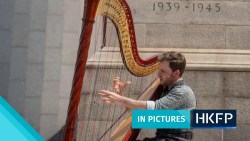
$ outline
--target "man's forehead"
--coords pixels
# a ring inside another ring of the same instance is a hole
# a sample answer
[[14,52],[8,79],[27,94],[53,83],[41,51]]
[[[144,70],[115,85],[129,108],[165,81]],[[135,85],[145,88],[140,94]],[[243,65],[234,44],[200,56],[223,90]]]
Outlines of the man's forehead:
[[161,61],[160,63],[160,66],[169,66],[169,61],[163,60],[165,61]]
[[162,61],[161,63],[160,61],[159,68],[161,69],[165,68],[169,68],[169,62],[167,61]]

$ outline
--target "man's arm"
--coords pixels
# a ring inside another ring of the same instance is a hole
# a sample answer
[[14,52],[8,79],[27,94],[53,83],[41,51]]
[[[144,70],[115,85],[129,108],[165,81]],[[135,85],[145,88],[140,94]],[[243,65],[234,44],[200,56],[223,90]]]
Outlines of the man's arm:
[[115,103],[121,105],[130,109],[147,109],[147,101],[134,100],[117,94],[116,93],[104,90],[102,90],[99,92],[99,96],[100,95],[102,100],[107,103],[112,103],[110,104]]

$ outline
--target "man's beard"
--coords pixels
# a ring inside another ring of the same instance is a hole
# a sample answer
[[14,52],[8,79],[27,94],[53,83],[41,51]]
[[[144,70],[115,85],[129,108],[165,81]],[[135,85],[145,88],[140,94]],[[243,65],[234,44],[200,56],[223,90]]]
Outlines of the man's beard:
[[167,77],[169,78],[162,79],[161,77],[160,81],[161,80],[160,84],[161,82],[161,85],[168,86],[172,86],[174,82],[174,78],[172,77]]

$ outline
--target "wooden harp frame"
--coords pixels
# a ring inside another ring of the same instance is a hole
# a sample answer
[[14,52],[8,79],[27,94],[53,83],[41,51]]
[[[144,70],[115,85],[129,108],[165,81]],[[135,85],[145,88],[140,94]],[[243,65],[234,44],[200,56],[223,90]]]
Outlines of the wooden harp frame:
[[[74,135],[75,126],[78,113],[78,109],[83,82],[84,75],[85,73],[89,47],[90,45],[90,40],[93,28],[94,20],[97,15],[102,15],[110,19],[114,24],[117,30],[118,35],[120,43],[120,50],[123,61],[128,71],[134,75],[141,77],[146,76],[152,73],[158,69],[159,64],[157,60],[157,55],[152,57],[145,60],[141,59],[138,53],[135,34],[133,21],[130,9],[126,1],[124,0],[85,0],[84,6],[82,30],[81,32],[76,62],[75,67],[69,104],[68,109],[67,117],[64,130],[63,139],[65,141],[73,141]],[[124,140],[129,140],[128,138]]]

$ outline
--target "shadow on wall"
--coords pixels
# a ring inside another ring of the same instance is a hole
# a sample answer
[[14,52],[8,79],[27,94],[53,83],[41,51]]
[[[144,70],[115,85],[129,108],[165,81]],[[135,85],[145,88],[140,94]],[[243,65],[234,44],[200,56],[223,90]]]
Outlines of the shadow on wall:
[[[62,141],[63,139],[63,131],[65,126],[63,126],[56,134],[49,139],[47,140],[50,141]],[[72,141],[76,141],[76,139],[75,139]]]

